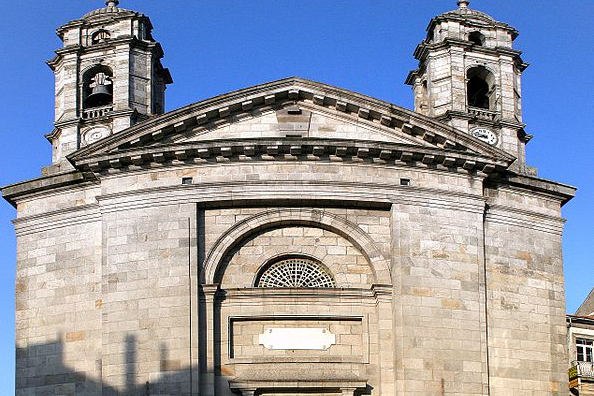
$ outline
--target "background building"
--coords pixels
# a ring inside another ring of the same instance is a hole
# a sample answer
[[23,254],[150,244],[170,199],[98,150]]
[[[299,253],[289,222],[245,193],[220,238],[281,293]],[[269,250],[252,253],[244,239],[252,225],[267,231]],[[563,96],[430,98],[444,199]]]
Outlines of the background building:
[[335,87],[294,77],[226,94],[162,115],[165,85],[171,82],[147,17],[110,3],[58,29],[65,45],[50,64],[56,75],[56,129],[50,134],[55,162],[44,170],[44,178],[5,187],[2,194],[18,207],[17,342],[17,387],[21,393],[45,392],[87,394],[275,394],[279,393],[354,394],[554,394],[567,393],[560,206],[574,195],[571,187],[541,179],[526,165],[524,151],[530,136],[523,131],[521,108],[521,75],[526,65],[511,45],[518,32],[459,1],[459,8],[431,20],[426,38],[415,53],[420,65],[406,80],[414,89],[416,112]]
[[577,310],[575,315],[584,316],[594,316],[594,288],[593,288],[587,297]]
[[570,388],[572,394],[584,396],[594,395],[594,290],[593,288],[588,297],[579,308],[574,315],[567,315],[568,333],[568,346],[570,366],[569,372]]

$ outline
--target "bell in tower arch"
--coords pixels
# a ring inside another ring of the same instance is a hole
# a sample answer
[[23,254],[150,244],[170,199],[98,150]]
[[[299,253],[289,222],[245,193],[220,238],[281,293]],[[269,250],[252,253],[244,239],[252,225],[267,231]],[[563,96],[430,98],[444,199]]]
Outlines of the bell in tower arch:
[[113,86],[110,76],[103,72],[98,72],[92,77],[88,86],[90,91],[85,100],[85,107],[89,108],[105,106],[113,103]]

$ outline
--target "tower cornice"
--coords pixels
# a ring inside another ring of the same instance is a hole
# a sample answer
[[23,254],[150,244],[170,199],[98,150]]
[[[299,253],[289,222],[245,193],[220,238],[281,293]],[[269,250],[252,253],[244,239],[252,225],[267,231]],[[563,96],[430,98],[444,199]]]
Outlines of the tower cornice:
[[140,40],[133,36],[127,35],[112,39],[104,43],[96,44],[92,46],[76,45],[70,45],[59,49],[54,52],[58,55],[52,59],[47,61],[48,65],[50,63],[54,64],[58,61],[60,57],[69,54],[82,54],[95,52],[124,44],[129,44],[131,48],[135,48],[150,49],[155,51],[155,55],[159,58],[164,57],[164,52],[159,42]]
[[424,41],[415,48],[414,55],[415,59],[421,61],[425,59],[430,51],[436,51],[441,49],[445,49],[453,47],[458,47],[467,50],[472,49],[472,51],[494,55],[508,55],[514,57],[519,57],[522,53],[522,51],[510,48],[501,47],[501,46],[493,48],[475,45],[471,41],[447,38],[437,43],[431,43]]
[[83,18],[70,21],[56,29],[56,33],[62,40],[64,37],[64,33],[69,30],[76,28],[89,27],[111,23],[121,20],[130,19],[140,19],[147,24],[147,28],[151,30],[153,27],[149,17],[144,14],[130,11],[129,13],[115,14],[99,14],[91,18]]
[[410,85],[414,85],[415,77],[422,73],[425,68],[424,64],[431,51],[437,51],[455,47],[479,53],[495,56],[511,56],[515,65],[520,71],[524,71],[529,65],[529,63],[524,62],[521,56],[523,52],[519,50],[509,48],[499,47],[492,48],[474,45],[471,41],[452,39],[446,39],[438,43],[429,43],[425,41],[418,45],[414,52],[415,59],[419,60],[420,64],[418,68],[410,71],[405,80],[405,84]]

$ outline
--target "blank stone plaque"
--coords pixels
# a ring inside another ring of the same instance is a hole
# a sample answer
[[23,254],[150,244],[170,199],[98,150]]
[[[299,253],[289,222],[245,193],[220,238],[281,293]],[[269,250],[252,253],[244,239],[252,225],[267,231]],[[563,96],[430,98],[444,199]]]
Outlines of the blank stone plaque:
[[325,350],[336,343],[336,336],[324,328],[266,328],[263,334],[259,334],[259,344],[270,350]]

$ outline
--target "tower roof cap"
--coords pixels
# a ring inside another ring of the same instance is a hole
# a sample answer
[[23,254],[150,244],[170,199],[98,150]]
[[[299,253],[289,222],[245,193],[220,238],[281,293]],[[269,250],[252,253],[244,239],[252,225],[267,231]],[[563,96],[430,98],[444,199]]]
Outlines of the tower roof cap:
[[137,14],[136,12],[122,8],[118,7],[120,0],[107,0],[105,2],[106,6],[89,12],[82,17],[82,19],[88,19],[99,16],[118,14],[122,15],[129,14]]
[[458,8],[441,14],[432,19],[427,29],[428,31],[432,29],[440,22],[450,20],[458,21],[464,24],[502,28],[511,31],[514,39],[518,34],[517,30],[505,23],[498,21],[489,15],[483,12],[475,10],[469,8],[470,1],[466,0],[458,0],[457,2]]
[[485,22],[492,23],[496,22],[494,18],[485,13],[475,10],[469,8],[470,1],[461,0],[457,2],[458,8],[454,10],[444,13],[437,17],[460,17],[466,19],[472,19],[479,20]]

